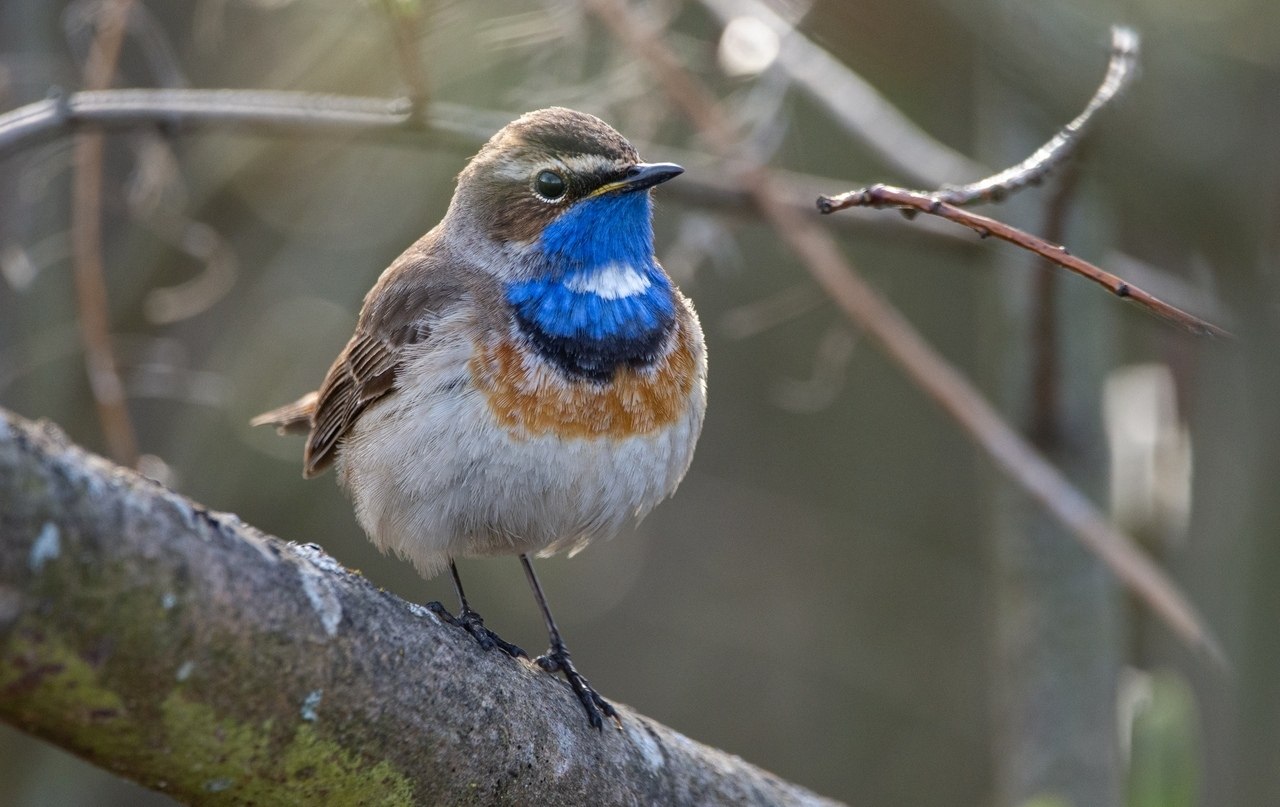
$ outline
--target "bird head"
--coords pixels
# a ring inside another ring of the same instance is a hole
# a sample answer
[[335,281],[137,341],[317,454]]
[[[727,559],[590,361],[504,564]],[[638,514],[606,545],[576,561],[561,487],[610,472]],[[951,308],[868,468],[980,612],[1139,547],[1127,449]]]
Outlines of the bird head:
[[[549,108],[528,113],[499,130],[462,171],[448,218],[463,220],[511,257],[541,254],[552,262],[590,264],[652,252],[650,188],[681,174],[684,169],[671,163],[643,163],[634,147],[617,131],[595,116],[564,108]],[[503,268],[514,270],[529,269],[522,260],[505,261]]]
[[674,163],[643,163],[634,147],[608,124],[593,116],[563,108],[551,108],[528,113],[497,132],[462,172],[446,221],[448,233],[501,282],[523,333],[567,371],[592,378],[608,378],[619,364],[641,364],[655,356],[674,322],[676,301],[671,283],[653,256],[651,188],[684,172]]

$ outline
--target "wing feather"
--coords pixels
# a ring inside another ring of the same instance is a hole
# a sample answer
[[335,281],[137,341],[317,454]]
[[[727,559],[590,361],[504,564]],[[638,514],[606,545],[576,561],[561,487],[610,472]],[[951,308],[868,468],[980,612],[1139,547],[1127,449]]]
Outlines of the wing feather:
[[[367,408],[395,392],[406,351],[430,350],[434,324],[459,304],[485,297],[499,299],[493,279],[458,257],[440,240],[438,227],[407,250],[382,276],[366,298],[356,331],[330,368],[320,389],[291,405],[259,416],[253,423],[274,425],[290,433],[310,428],[304,455],[304,477],[315,477],[333,463],[341,443]],[[483,284],[485,294],[474,293]]]
[[334,458],[334,448],[368,406],[391,393],[395,388],[395,380],[400,364],[399,348],[372,334],[359,329],[335,361],[318,393],[312,427],[304,452],[304,477],[313,477],[329,466]]

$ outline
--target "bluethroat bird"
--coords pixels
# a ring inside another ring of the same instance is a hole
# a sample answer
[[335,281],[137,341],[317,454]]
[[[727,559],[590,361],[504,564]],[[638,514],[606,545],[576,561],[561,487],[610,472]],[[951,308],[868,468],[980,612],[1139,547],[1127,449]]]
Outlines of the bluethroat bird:
[[310,479],[333,463],[373,544],[410,560],[425,578],[449,568],[461,605],[457,618],[433,603],[442,618],[467,630],[483,647],[522,657],[524,652],[491,632],[467,602],[455,563],[458,557],[518,554],[549,632],[550,649],[536,661],[543,670],[563,673],[597,729],[617,712],[573,666],[529,558],[577,550],[638,520],[677,488],[689,465],[704,418],[706,363],[703,335],[695,311],[654,257],[651,188],[683,173],[677,164],[641,162],[636,149],[614,129],[594,116],[559,107],[530,112],[497,132],[463,169],[445,218],[394,261],[366,296],[354,335],[334,362],[318,391],[252,421],[307,435],[303,474]]

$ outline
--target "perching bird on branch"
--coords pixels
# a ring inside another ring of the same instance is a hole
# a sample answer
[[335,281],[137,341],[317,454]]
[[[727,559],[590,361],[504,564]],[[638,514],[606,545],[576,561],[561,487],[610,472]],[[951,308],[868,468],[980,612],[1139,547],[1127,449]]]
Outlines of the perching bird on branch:
[[462,608],[454,621],[483,645],[520,657],[524,652],[487,629],[463,593],[454,558],[518,553],[550,633],[550,650],[536,662],[548,672],[563,672],[596,728],[617,713],[576,670],[548,608],[529,557],[577,550],[634,522],[675,490],[690,463],[705,414],[706,355],[696,311],[654,258],[651,188],[683,173],[674,163],[643,163],[631,143],[597,117],[558,107],[528,113],[497,132],[462,171],[446,217],[393,262],[366,296],[354,335],[332,365],[319,390],[252,421],[307,435],[303,476],[316,476],[332,463],[353,499],[358,519],[375,545],[411,560],[424,578],[450,568]]

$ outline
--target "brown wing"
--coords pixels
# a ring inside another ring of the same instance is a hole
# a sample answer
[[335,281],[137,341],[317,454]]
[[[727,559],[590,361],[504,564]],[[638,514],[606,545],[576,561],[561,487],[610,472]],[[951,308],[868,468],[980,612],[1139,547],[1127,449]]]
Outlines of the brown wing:
[[366,298],[356,332],[330,368],[319,390],[288,406],[259,416],[253,423],[271,425],[288,432],[309,430],[304,457],[304,477],[315,477],[333,463],[337,448],[363,412],[373,403],[394,393],[405,350],[412,345],[417,350],[429,349],[433,322],[464,300],[500,299],[492,278],[476,269],[467,261],[457,259],[447,245],[440,243],[438,227],[409,248],[382,276]]
[[395,379],[399,364],[399,349],[379,337],[359,329],[335,361],[317,394],[311,429],[304,452],[304,476],[308,478],[318,475],[332,463],[336,445],[368,406],[391,392],[395,386]]

